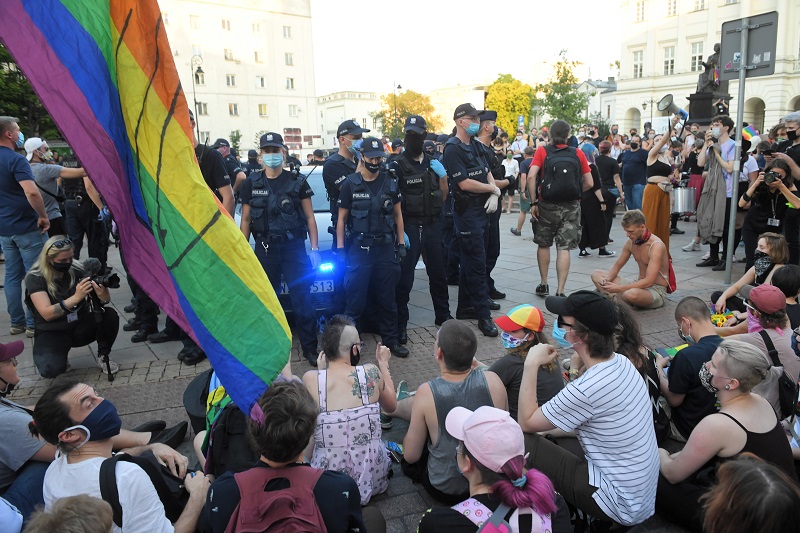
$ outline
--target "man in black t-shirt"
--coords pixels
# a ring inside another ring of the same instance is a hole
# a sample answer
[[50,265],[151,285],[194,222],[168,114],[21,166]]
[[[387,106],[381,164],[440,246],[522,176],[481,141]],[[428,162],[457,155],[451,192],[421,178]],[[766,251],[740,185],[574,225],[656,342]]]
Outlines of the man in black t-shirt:
[[246,176],[237,157],[230,147],[229,143],[225,138],[220,138],[215,141],[211,148],[216,149],[223,157],[224,164],[232,186],[234,193],[238,192]]
[[[694,428],[705,416],[717,412],[716,397],[702,385],[699,376],[700,368],[709,361],[723,339],[718,336],[710,319],[709,309],[705,302],[698,297],[690,296],[681,300],[675,310],[675,318],[679,328],[679,334],[690,345],[681,350],[671,359],[659,356],[657,362],[661,393],[670,405],[671,437],[681,442],[685,442]],[[664,369],[669,365],[668,374]]]
[[233,216],[234,211],[234,200],[230,177],[228,173],[222,156],[219,152],[204,144],[196,144],[195,148],[195,152],[201,172],[205,181],[208,186],[221,202],[226,210]]
[[[607,204],[610,208],[605,211],[609,238],[609,242],[614,242],[610,240],[610,233],[616,210],[616,204],[618,199],[624,201],[625,198],[620,176],[620,168],[618,162],[609,155],[611,151],[612,145],[610,141],[604,140],[599,143],[599,147],[600,155],[596,157],[595,162],[601,180],[601,184]],[[610,201],[614,203],[608,203]]]
[[[796,182],[800,181],[800,111],[794,111],[784,117],[784,121],[788,140],[778,144],[772,157],[766,156],[767,163],[774,158],[779,158],[788,163],[792,171],[792,176]],[[795,209],[788,209],[784,230],[789,250],[789,264],[800,264],[800,216]]]

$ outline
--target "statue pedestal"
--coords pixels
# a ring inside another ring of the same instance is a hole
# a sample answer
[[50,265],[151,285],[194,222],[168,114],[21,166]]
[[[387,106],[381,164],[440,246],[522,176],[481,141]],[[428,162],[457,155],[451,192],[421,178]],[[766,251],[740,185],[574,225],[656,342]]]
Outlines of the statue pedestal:
[[716,92],[708,92],[694,93],[688,96],[689,104],[689,123],[697,123],[702,126],[708,126],[712,118],[718,114],[713,104],[721,98],[728,102],[732,99],[727,93],[714,91]]

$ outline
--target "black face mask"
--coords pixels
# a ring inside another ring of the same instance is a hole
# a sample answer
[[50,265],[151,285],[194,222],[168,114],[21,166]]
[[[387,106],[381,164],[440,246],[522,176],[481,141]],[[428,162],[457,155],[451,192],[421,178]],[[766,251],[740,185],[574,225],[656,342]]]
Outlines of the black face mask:
[[405,150],[411,158],[415,158],[421,155],[426,135],[410,131],[406,132],[404,141],[405,145]]
[[786,135],[788,140],[793,141],[797,139],[798,135],[797,130],[792,131],[788,130],[786,130]]
[[364,162],[364,166],[368,172],[369,172],[374,174],[379,172],[381,166],[380,163],[376,164],[370,163],[365,160]]
[[72,261],[68,261],[66,262],[52,262],[52,266],[54,270],[61,273],[65,273],[69,272],[72,266]]
[[634,142],[635,143],[630,143],[630,146],[632,150],[635,150],[639,148],[639,144]]

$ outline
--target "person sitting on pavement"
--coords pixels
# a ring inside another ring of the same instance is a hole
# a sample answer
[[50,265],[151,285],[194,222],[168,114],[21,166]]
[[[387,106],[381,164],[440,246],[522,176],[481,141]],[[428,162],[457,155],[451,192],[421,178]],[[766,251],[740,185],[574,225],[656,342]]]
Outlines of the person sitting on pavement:
[[[46,469],[55,458],[56,447],[30,435],[28,427],[32,419],[30,410],[6,398],[21,381],[17,369],[17,359],[25,348],[22,340],[7,344],[0,343],[0,402],[0,431],[4,436],[0,443],[0,494],[17,508],[27,520],[37,506],[44,504],[42,486]],[[188,426],[186,421],[166,430],[165,421],[152,421],[130,431],[122,429],[113,439],[114,449],[134,454],[149,449],[165,464],[169,466],[176,474],[188,464],[188,460],[174,450],[185,436]]]
[[752,318],[743,300],[737,296],[743,287],[750,285],[757,286],[771,283],[772,275],[776,268],[781,266],[788,261],[789,255],[788,247],[784,235],[768,232],[760,235],[755,254],[755,264],[735,283],[723,291],[716,291],[711,294],[711,299],[717,313],[723,313],[727,310],[733,311],[734,316],[716,331],[722,336],[726,336],[758,330],[757,321]]
[[441,375],[421,385],[412,399],[408,398],[398,403],[397,411],[389,414],[411,421],[403,442],[404,454],[401,464],[404,473],[414,481],[420,483],[433,498],[451,506],[469,497],[469,485],[466,479],[459,475],[458,466],[453,452],[458,442],[445,428],[445,415],[454,407],[459,406],[474,410],[485,405],[507,410],[508,401],[505,388],[499,377],[492,372],[479,369],[474,357],[477,350],[477,338],[470,325],[456,320],[448,320],[439,328],[433,350]]
[[[495,373],[505,385],[511,418],[517,420],[519,395],[525,358],[531,347],[541,343],[548,343],[543,331],[545,320],[540,309],[528,304],[513,307],[506,315],[493,319],[501,332],[501,339],[506,352],[504,356],[492,363],[488,370]],[[555,364],[540,367],[537,385],[537,397],[543,402],[548,401],[564,387],[563,376]]]
[[570,530],[569,513],[565,505],[557,506],[556,499],[563,505],[563,498],[555,494],[552,482],[538,470],[525,468],[525,453],[523,432],[516,421],[506,411],[483,405],[473,412],[460,406],[453,408],[446,417],[446,429],[460,442],[455,453],[461,474],[469,481],[470,498],[450,508],[438,507],[430,509],[423,515],[417,531],[421,533],[456,532],[473,533],[504,505],[506,523],[518,525],[514,530],[522,533]]
[[[108,400],[99,397],[89,385],[64,377],[56,379],[38,401],[33,412],[33,420],[29,425],[30,432],[56,448],[55,458],[45,473],[43,487],[45,511],[50,511],[58,499],[81,494],[101,498],[100,479],[100,468],[105,459],[111,458],[115,439],[121,434],[121,422],[115,406]],[[125,531],[172,532],[193,532],[209,486],[209,480],[202,472],[186,473],[187,459],[181,456],[176,468],[171,469],[180,477],[184,476],[184,485],[190,496],[180,517],[173,526],[165,515],[165,509],[150,478],[143,469],[134,463],[120,461],[116,466],[117,487]],[[123,529],[115,525],[114,532],[121,533]],[[132,450],[131,455],[136,455],[143,450]]]
[[781,366],[772,366],[769,374],[758,385],[753,388],[753,392],[760,395],[770,402],[777,413],[780,413],[779,392],[779,379],[784,369],[796,383],[800,376],[800,359],[794,351],[791,344],[792,333],[789,327],[789,322],[786,312],[786,298],[782,291],[773,285],[766,284],[756,287],[747,286],[742,291],[750,315],[757,320],[761,328],[760,331],[735,335],[728,338],[752,344],[765,355],[769,352],[764,335],[769,338],[776,351]]
[[[657,444],[652,420],[652,408],[644,380],[628,358],[614,352],[614,337],[619,321],[615,304],[597,292],[581,290],[566,297],[547,297],[546,309],[559,316],[552,332],[554,337],[563,348],[574,348],[580,361],[579,376],[548,402],[540,407],[535,394],[539,367],[555,360],[558,354],[554,346],[542,344],[533,347],[526,358],[519,407],[519,424],[525,432],[525,449],[529,453],[528,466],[538,469],[551,479],[556,489],[569,503],[598,520],[616,522],[628,526],[643,522],[654,513],[658,468]],[[577,456],[537,432],[558,432],[574,432],[585,456]]]
[[109,356],[119,328],[119,316],[113,307],[105,307],[111,300],[109,290],[91,279],[82,265],[73,261],[73,242],[65,236],[57,235],[47,240],[37,260],[25,277],[26,302],[36,321],[36,330],[33,343],[33,358],[40,375],[46,378],[54,378],[66,372],[68,365],[68,353],[71,348],[87,345],[97,340],[97,363],[102,372],[114,374],[119,370],[118,365],[110,360],[106,365],[105,358]]
[[310,463],[313,467],[343,472],[355,479],[359,487],[362,505],[366,505],[372,497],[388,489],[391,462],[381,439],[380,408],[390,412],[396,409],[395,389],[389,370],[390,349],[378,343],[376,350],[377,366],[372,364],[359,365],[363,344],[353,321],[344,315],[336,315],[327,322],[322,338],[323,349],[318,358],[318,370],[307,371],[303,378],[304,384],[319,408]]
[[59,499],[54,503],[49,512],[40,511],[34,514],[26,526],[25,533],[50,533],[56,531],[67,533],[107,533],[113,529],[113,512],[110,504],[101,499],[81,494]]
[[[664,306],[669,280],[669,253],[663,241],[648,230],[644,214],[639,210],[626,211],[622,218],[621,224],[629,240],[625,243],[618,259],[608,271],[597,270],[592,273],[591,278],[598,291],[613,298],[617,297],[627,304],[643,309],[655,309]],[[634,281],[626,280],[618,275],[632,255],[639,269],[638,279]]]
[[[680,338],[689,345],[676,353],[675,357],[669,358],[658,355],[657,360],[660,390],[669,407],[670,425],[670,438],[680,442],[685,442],[699,422],[707,416],[717,412],[715,396],[704,387],[699,377],[700,370],[710,359],[723,339],[715,331],[706,302],[695,296],[684,297],[678,304],[674,314]],[[665,371],[668,365],[670,370]]]
[[212,483],[197,529],[204,533],[222,533],[233,529],[232,521],[262,501],[269,492],[279,491],[287,487],[286,480],[297,484],[313,478],[312,489],[314,500],[328,533],[352,533],[363,531],[385,531],[382,515],[372,507],[361,508],[358,485],[345,473],[328,470],[321,471],[307,464],[304,459],[304,450],[316,429],[318,408],[308,391],[298,382],[274,382],[258,401],[264,415],[263,423],[248,419],[248,428],[254,445],[261,456],[257,466],[239,474],[225,473]]
[[778,467],[797,484],[797,479],[789,443],[783,428],[767,400],[753,393],[755,387],[770,374],[770,363],[762,352],[749,344],[727,338],[721,343],[709,362],[701,368],[700,378],[707,389],[715,394],[721,404],[720,412],[705,417],[691,434],[684,448],[679,453],[671,454],[666,449],[659,449],[661,475],[658,483],[657,506],[659,515],[688,529],[698,532],[702,531],[700,498],[713,483],[713,473],[716,466],[744,452],[750,452]]

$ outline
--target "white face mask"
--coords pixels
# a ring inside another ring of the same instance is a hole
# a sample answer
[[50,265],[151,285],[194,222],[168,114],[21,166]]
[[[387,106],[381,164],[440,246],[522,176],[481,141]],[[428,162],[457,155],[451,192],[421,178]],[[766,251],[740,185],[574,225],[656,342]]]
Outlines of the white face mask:
[[719,137],[720,133],[720,128],[718,127],[714,127],[716,128],[711,128],[711,132],[714,137]]

